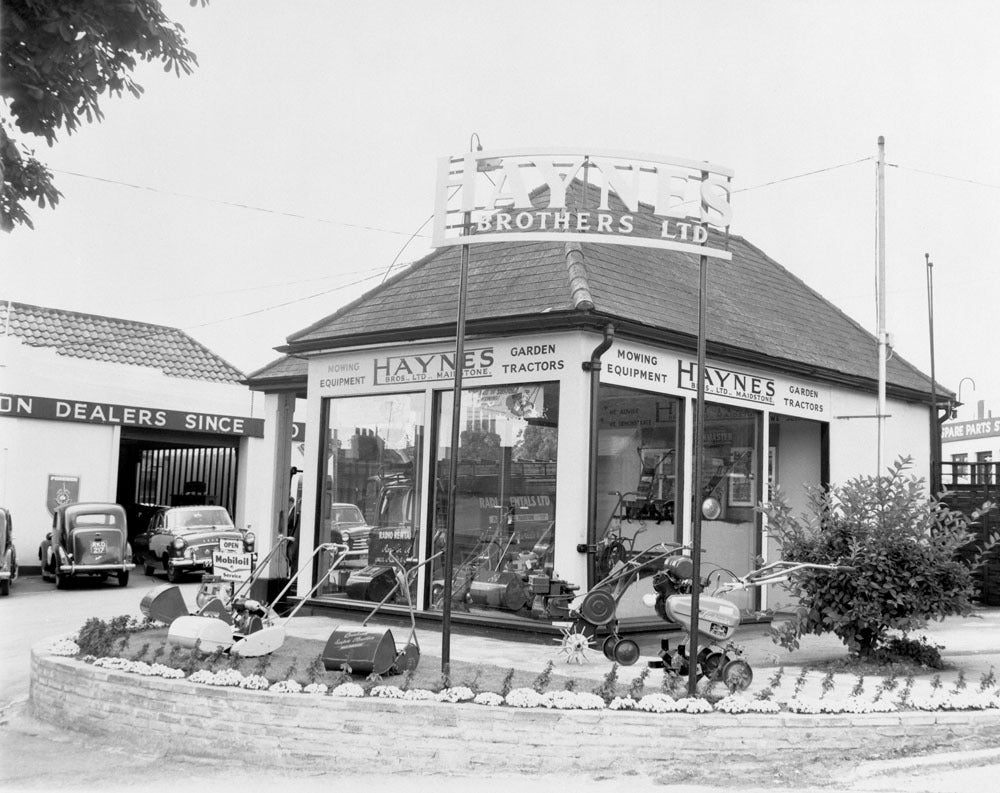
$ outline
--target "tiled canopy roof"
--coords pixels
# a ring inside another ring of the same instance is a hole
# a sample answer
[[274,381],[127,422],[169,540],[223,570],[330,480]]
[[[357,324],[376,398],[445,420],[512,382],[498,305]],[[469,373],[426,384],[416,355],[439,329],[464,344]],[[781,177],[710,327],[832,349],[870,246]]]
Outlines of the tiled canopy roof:
[[[496,330],[501,322],[527,329],[557,326],[559,320],[576,325],[614,322],[623,336],[667,341],[693,350],[698,330],[699,257],[665,250],[617,245],[583,244],[584,268],[594,308],[585,314],[574,311],[565,244],[555,242],[486,244],[471,246],[466,319],[470,332]],[[783,368],[826,380],[877,383],[877,346],[876,337],[742,237],[732,236],[729,241],[733,261],[709,260],[707,334],[710,356]],[[361,343],[403,341],[454,334],[461,252],[455,247],[441,249],[330,316],[288,337],[287,352],[330,349]],[[930,379],[895,353],[888,362],[887,383],[914,396],[930,394]]]
[[222,383],[236,383],[242,380],[244,374],[179,329],[146,323],[0,300],[0,334],[6,329],[28,346],[50,348],[58,354],[77,358],[160,369],[165,375]]

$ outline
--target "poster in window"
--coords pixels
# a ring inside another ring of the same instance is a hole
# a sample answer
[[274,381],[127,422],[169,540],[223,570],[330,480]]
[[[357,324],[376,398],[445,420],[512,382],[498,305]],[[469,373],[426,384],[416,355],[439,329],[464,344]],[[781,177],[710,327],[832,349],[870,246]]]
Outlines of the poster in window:
[[732,447],[730,458],[729,487],[728,500],[729,505],[735,507],[754,507],[753,473],[754,469],[754,456],[752,447]]

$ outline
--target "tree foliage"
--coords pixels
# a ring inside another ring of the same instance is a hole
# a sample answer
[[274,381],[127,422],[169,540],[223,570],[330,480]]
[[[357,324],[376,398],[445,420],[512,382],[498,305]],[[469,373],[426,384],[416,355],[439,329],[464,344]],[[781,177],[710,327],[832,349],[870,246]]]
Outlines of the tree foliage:
[[797,573],[788,586],[801,603],[795,617],[775,632],[775,641],[793,650],[803,634],[835,633],[854,654],[867,658],[887,642],[890,629],[905,633],[925,626],[929,620],[970,613],[974,591],[973,566],[959,558],[959,551],[974,541],[967,516],[924,494],[924,480],[906,474],[912,460],[903,457],[890,468],[888,475],[858,477],[834,488],[809,488],[809,513],[796,517],[779,493],[764,509],[770,533],[779,541],[783,560],[849,566],[851,570],[807,570]]
[[[34,157],[33,150],[13,138],[13,125],[22,133],[44,138],[51,147],[59,129],[72,133],[83,123],[103,120],[100,99],[104,94],[141,96],[143,89],[131,76],[139,61],[160,61],[167,72],[190,74],[198,59],[188,48],[183,28],[167,18],[157,0],[2,0],[0,19],[0,93],[4,100],[4,123],[0,125],[0,166],[4,180],[0,225],[6,232],[21,224],[33,227],[24,203],[55,204],[61,195],[53,184],[51,172]],[[208,0],[191,0],[191,5],[206,4]]]

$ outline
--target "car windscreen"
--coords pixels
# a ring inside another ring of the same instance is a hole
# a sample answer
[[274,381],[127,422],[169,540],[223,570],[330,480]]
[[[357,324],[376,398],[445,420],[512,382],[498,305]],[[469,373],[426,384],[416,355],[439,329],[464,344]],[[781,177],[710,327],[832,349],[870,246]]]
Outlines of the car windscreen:
[[187,510],[167,513],[167,528],[187,528],[211,526],[222,526],[229,527],[233,525],[228,513],[224,508],[209,508],[196,510]]
[[363,524],[365,521],[360,509],[355,506],[349,506],[347,507],[334,507],[331,511],[331,522],[338,523]]
[[119,515],[111,513],[91,513],[87,514],[78,514],[73,519],[73,525],[80,526],[109,526],[114,527],[119,526]]

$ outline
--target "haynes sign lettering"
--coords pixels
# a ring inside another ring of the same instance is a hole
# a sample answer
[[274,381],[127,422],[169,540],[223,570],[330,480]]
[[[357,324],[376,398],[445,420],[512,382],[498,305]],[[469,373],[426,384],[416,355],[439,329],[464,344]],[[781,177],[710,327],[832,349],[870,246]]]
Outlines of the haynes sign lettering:
[[732,218],[730,169],[708,163],[651,155],[601,151],[580,152],[561,149],[478,151],[439,159],[432,245],[436,247],[477,243],[526,240],[596,242],[660,248],[730,260],[730,252],[712,245],[708,227],[727,230]]

